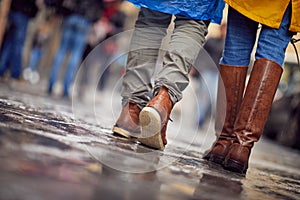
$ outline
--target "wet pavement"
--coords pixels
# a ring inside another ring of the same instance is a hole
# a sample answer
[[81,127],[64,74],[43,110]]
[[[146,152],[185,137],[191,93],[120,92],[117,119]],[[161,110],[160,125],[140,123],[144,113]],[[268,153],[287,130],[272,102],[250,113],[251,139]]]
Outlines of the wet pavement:
[[[172,123],[168,131],[169,143],[164,151],[154,151],[137,143],[136,141],[118,137],[112,134],[111,128],[120,108],[114,104],[110,105],[103,100],[90,106],[85,103],[60,100],[43,95],[38,95],[12,90],[2,84],[0,88],[0,199],[20,199],[24,200],[47,199],[143,199],[244,199],[300,199],[300,156],[299,152],[278,145],[263,138],[255,147],[251,158],[250,167],[246,176],[242,176],[225,170],[220,166],[210,164],[201,158],[204,152],[211,144],[214,138],[213,134],[206,134],[213,129],[209,126],[203,130],[196,130],[186,127],[181,123]],[[112,105],[117,111],[112,112]]]

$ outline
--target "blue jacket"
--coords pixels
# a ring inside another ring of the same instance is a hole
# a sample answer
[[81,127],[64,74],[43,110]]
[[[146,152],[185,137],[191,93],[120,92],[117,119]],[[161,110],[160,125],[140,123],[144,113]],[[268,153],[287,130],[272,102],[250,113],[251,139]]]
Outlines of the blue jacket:
[[187,17],[198,20],[210,20],[212,22],[220,24],[222,19],[223,9],[225,4],[223,0],[127,0],[134,4],[138,7],[145,7],[154,10],[170,14],[186,16]]

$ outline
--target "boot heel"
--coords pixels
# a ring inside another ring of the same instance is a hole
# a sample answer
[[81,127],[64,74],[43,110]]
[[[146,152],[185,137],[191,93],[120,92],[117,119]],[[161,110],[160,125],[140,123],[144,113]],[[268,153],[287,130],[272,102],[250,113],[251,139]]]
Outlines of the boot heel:
[[145,107],[140,113],[139,117],[140,123],[142,129],[141,134],[138,139],[138,141],[145,145],[156,149],[160,149],[160,150],[164,149],[164,145],[162,140],[161,131],[161,119],[159,114],[154,108],[150,107]]

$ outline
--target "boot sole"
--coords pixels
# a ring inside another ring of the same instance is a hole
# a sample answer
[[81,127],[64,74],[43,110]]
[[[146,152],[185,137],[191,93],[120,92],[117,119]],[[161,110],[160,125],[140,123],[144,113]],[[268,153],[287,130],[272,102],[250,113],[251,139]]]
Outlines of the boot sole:
[[131,133],[126,130],[119,127],[115,127],[117,126],[113,127],[112,132],[113,130],[114,134],[127,138],[131,138],[135,139],[138,138]]
[[209,161],[211,154],[209,152],[208,154],[203,156],[202,158]]
[[219,156],[214,154],[211,154],[209,160],[211,162],[221,165],[223,165],[224,161],[225,158],[223,156]]
[[224,168],[227,170],[235,172],[242,174],[246,174],[247,170],[247,167],[244,165],[234,160],[230,159],[226,161],[224,165]]
[[147,146],[152,148],[161,150],[165,147],[162,140],[161,133],[161,118],[158,112],[153,108],[149,107],[144,107],[140,113],[139,117],[141,128],[141,135],[138,139],[139,142]]

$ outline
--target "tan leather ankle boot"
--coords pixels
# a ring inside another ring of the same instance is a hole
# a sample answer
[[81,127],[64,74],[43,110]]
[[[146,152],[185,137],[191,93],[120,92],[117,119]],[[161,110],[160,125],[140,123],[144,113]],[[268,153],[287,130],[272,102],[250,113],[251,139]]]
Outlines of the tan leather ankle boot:
[[167,143],[166,137],[166,133],[167,125],[169,118],[173,105],[169,95],[168,90],[164,85],[158,93],[142,110],[139,117],[142,131],[141,133],[141,137],[138,138],[138,141],[147,146],[157,149],[163,149]]
[[122,108],[122,109],[121,113],[117,121],[112,130],[115,133],[122,136],[129,138],[133,137],[134,138],[138,137],[140,133],[139,116],[141,110],[134,102],[130,101]]

